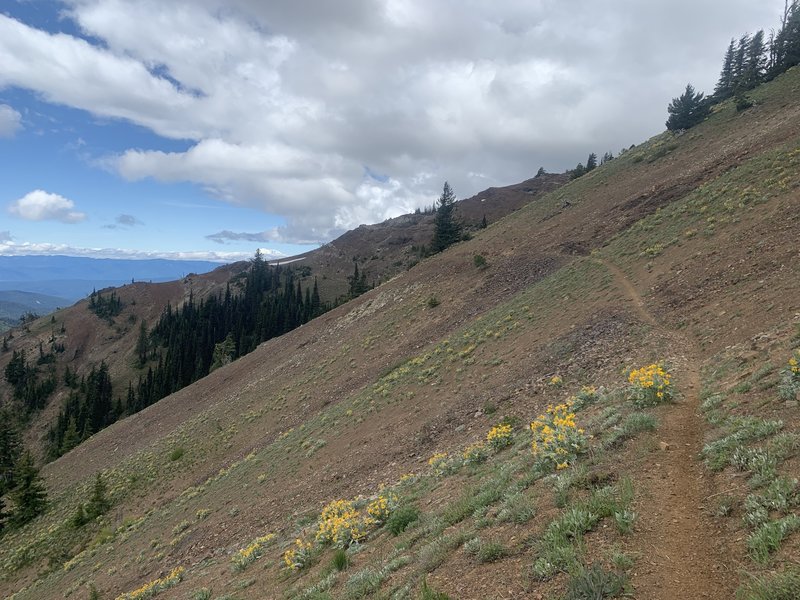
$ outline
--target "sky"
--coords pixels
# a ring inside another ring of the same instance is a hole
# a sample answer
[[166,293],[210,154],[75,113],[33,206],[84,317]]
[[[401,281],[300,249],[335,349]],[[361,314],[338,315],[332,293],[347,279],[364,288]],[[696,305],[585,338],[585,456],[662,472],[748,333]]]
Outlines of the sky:
[[49,0],[0,0],[0,254],[58,254],[127,258],[187,258],[226,261],[251,257],[259,247],[266,255],[289,256],[314,248],[361,224],[378,222],[433,204],[448,180],[459,198],[532,177],[540,167],[559,172],[585,161],[589,153],[616,152],[663,131],[667,104],[691,82],[698,90],[712,92],[730,38],[777,26],[784,0],[493,0]]

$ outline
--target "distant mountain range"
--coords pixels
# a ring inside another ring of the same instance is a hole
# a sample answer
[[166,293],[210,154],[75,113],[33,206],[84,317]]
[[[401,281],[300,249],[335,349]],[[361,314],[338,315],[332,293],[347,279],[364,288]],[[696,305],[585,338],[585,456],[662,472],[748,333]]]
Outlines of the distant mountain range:
[[0,291],[0,331],[4,331],[18,324],[22,316],[31,313],[42,316],[61,308],[71,305],[72,301],[65,298],[13,290],[14,291]]
[[144,260],[102,259],[62,256],[0,256],[0,291],[20,291],[56,297],[62,303],[57,306],[63,306],[87,296],[92,290],[121,285],[134,281],[167,281],[181,278],[191,273],[205,273],[217,268],[221,264],[207,261],[191,261],[156,259]]

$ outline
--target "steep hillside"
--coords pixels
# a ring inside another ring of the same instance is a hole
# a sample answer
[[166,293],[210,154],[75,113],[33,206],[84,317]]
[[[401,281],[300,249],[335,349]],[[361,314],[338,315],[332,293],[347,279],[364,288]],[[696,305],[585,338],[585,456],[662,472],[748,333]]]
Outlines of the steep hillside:
[[[320,291],[325,299],[332,300],[348,292],[348,278],[354,271],[354,263],[358,263],[359,271],[366,273],[369,284],[385,281],[411,267],[419,261],[421,248],[429,246],[434,232],[434,215],[416,213],[402,216],[374,225],[363,225],[345,234],[318,249],[291,259],[295,264],[309,266],[314,274],[319,274]],[[456,203],[455,216],[464,226],[467,231],[478,230],[485,216],[487,223],[492,223],[518,210],[542,195],[557,189],[568,181],[568,176],[563,174],[545,174],[517,184],[498,188],[490,188]]]
[[0,333],[18,325],[21,318],[27,315],[45,315],[61,307],[67,306],[71,302],[63,298],[27,292],[12,290],[8,291],[0,291]]
[[[128,385],[147,373],[146,366],[137,365],[136,349],[141,322],[152,328],[167,305],[179,306],[191,295],[196,301],[224,292],[228,283],[248,268],[247,261],[221,267],[202,275],[191,274],[178,281],[153,284],[138,282],[116,288],[114,292],[122,302],[122,312],[111,320],[100,318],[89,310],[87,299],[57,313],[27,324],[25,328],[11,334],[0,357],[0,370],[4,369],[13,355],[12,351],[24,351],[32,361],[40,355],[40,348],[60,347],[53,357],[58,388],[48,399],[45,410],[35,413],[26,431],[27,444],[41,456],[47,445],[46,436],[70,390],[61,381],[66,368],[80,376],[85,376],[103,360],[108,365],[115,397],[124,398]],[[274,263],[286,263],[297,270],[303,288],[312,288],[317,280],[323,302],[333,303],[347,293],[356,257],[370,284],[388,279],[407,268],[420,257],[417,248],[429,243],[434,231],[433,215],[417,214],[396,218],[373,226],[363,226],[342,236],[330,244],[307,254]],[[477,228],[485,215],[488,221],[498,219],[564,183],[567,176],[547,174],[525,182],[502,188],[491,188],[474,197],[457,202],[457,215],[468,230]],[[77,268],[84,266],[88,259],[25,257],[31,259],[24,263],[30,278],[64,264]],[[120,268],[106,260],[92,267],[96,276]],[[11,385],[0,379],[0,403],[11,399]],[[145,268],[151,261],[134,261],[132,268]],[[13,264],[16,257],[7,257],[6,267]],[[108,297],[110,290],[101,290]],[[186,263],[190,266],[203,263]]]
[[[638,599],[731,598],[738,586],[743,598],[796,598],[800,536],[798,373],[789,361],[800,341],[800,258],[795,240],[800,239],[800,71],[795,69],[751,93],[756,105],[743,113],[724,103],[707,121],[681,135],[662,134],[508,216],[440,255],[426,259],[383,285],[291,332],[92,438],[43,470],[52,505],[45,515],[2,538],[0,590],[17,598],[89,597],[93,589],[102,598],[565,598],[611,597],[630,587]],[[83,526],[73,524],[76,506],[87,501],[97,472],[107,481],[112,510]]]

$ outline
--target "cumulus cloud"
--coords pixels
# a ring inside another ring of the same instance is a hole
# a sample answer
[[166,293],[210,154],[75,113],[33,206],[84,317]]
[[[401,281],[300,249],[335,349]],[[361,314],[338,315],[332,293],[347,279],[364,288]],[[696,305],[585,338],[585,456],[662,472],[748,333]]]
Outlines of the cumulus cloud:
[[287,227],[261,234],[265,240],[323,241],[361,223],[381,220],[433,202],[446,178],[463,198],[492,185],[508,184],[531,176],[541,164],[552,171],[574,166],[591,152],[616,151],[662,130],[667,104],[691,80],[698,89],[711,90],[729,39],[746,31],[773,26],[784,4],[779,1],[730,0],[722,12],[715,2],[619,0],[613,3],[498,0],[490,3],[467,0],[340,0],[271,0],[67,0],[66,18],[72,19],[87,38],[42,32],[0,14],[0,84],[33,89],[49,101],[81,108],[99,116],[126,119],[166,137],[192,141],[186,152],[164,152],[156,148],[131,148],[103,162],[126,179],[197,183],[219,200],[285,216]]
[[53,220],[69,224],[77,223],[86,219],[86,214],[75,210],[75,205],[73,201],[57,194],[47,192],[43,190],[38,189],[13,202],[8,208],[11,214],[23,219],[34,221]]
[[21,114],[7,104],[0,104],[0,138],[9,138],[14,136],[16,132],[22,128],[21,121]]

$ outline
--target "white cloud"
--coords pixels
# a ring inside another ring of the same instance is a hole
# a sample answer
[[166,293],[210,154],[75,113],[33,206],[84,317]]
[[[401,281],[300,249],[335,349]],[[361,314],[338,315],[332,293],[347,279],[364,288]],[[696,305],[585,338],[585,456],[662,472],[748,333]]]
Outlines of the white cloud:
[[[67,14],[95,44],[66,34],[49,35],[0,14],[0,84],[33,89],[49,101],[84,109],[98,116],[127,119],[165,137],[192,140],[186,152],[163,152],[156,148],[131,148],[103,162],[127,179],[198,183],[217,199],[284,216],[288,226],[263,234],[265,239],[326,241],[342,230],[434,202],[446,178],[461,197],[532,176],[541,164],[551,171],[573,166],[592,152],[616,151],[662,130],[669,99],[681,92],[688,79],[707,91],[713,86],[728,39],[744,32],[774,25],[783,6],[781,1],[730,0],[723,11],[711,0],[619,0],[610,3],[500,0],[490,3],[467,0],[354,0],[297,2],[293,0],[67,0]],[[368,171],[387,175],[387,180],[375,180]]]
[[[75,247],[63,244],[28,242],[13,242],[10,237],[4,239],[0,231],[0,255],[14,256],[31,255],[59,255],[98,258],[143,259],[205,260],[215,262],[231,262],[250,259],[255,252],[225,252],[193,251],[180,252],[168,251],[144,251],[114,248],[89,248]],[[262,247],[261,251],[265,258],[272,260],[287,257],[283,252]]]
[[37,189],[12,203],[8,208],[11,214],[23,219],[32,221],[53,220],[71,224],[77,223],[86,219],[86,214],[75,210],[74,202],[62,196]]
[[21,114],[7,104],[0,104],[0,138],[9,138],[14,136],[16,132],[22,128],[21,121]]

